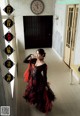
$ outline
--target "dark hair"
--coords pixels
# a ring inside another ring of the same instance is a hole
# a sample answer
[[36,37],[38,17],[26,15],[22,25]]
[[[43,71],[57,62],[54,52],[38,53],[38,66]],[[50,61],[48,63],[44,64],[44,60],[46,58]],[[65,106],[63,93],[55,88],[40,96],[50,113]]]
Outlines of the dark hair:
[[39,51],[39,54],[43,56],[44,58],[46,54],[44,50],[45,49],[40,48],[36,51]]

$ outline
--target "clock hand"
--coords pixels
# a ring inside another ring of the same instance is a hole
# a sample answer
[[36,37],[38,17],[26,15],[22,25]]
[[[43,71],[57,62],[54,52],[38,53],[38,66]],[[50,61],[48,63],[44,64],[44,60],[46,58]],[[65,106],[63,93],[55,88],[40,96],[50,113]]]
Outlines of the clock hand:
[[38,8],[38,2],[35,6],[36,6],[38,10],[39,6]]

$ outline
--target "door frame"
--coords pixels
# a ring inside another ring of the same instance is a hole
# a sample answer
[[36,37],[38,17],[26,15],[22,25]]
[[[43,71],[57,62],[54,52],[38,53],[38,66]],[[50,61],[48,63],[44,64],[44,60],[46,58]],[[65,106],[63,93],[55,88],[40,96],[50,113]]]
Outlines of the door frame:
[[[71,40],[70,46],[70,50],[69,61],[69,65],[66,63],[65,58],[66,47],[67,39],[67,33],[68,27],[67,29],[68,25],[68,20],[69,12],[68,14],[69,10],[67,10],[71,7],[78,8],[80,7],[80,5],[76,4],[75,5],[73,4],[71,5],[67,5],[66,12],[66,19],[65,24],[66,22],[65,29],[65,34],[64,47],[64,51],[63,60],[68,67],[70,67],[71,63],[71,59],[70,61],[71,57],[72,52],[71,54],[73,48],[74,50],[75,48],[74,42],[75,44],[76,32],[75,34],[75,38],[73,37],[74,38],[72,42]],[[76,27],[73,31],[73,29],[72,27],[73,33],[76,28],[77,28],[77,20],[76,22]],[[75,12],[74,16],[76,14]],[[74,46],[74,48],[72,47]],[[77,17],[78,19],[78,16]],[[74,18],[74,17],[73,16],[73,18]],[[75,23],[75,22],[74,21],[74,23]],[[74,36],[74,35],[73,34],[73,36]]]

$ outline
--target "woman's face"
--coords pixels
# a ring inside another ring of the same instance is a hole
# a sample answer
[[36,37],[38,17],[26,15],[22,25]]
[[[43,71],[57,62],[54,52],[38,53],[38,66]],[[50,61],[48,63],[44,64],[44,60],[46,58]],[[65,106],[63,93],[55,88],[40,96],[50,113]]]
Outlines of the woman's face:
[[36,51],[36,55],[37,59],[42,60],[43,60],[44,57],[38,52],[40,51]]

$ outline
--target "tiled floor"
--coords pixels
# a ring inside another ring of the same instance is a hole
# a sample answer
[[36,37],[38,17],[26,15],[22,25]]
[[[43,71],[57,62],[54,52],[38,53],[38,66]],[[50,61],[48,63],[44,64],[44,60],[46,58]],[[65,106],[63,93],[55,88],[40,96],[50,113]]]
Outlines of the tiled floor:
[[[58,58],[58,57],[52,49],[45,49],[46,53],[46,57],[45,60],[48,66],[48,70],[47,75],[48,80],[50,83],[50,85],[55,94],[57,99],[56,100],[54,103],[54,104],[53,108],[51,112],[47,114],[47,116],[79,116],[80,114],[80,86],[76,80],[74,78],[74,84],[72,85],[70,85],[70,75],[71,77],[70,73],[70,69],[65,65],[63,61]],[[25,92],[26,83],[23,82],[23,74],[27,66],[27,65],[23,63],[23,58],[24,60],[23,56],[24,58],[23,54],[20,54],[20,58],[18,77],[18,87],[17,104],[17,116],[44,116],[46,115],[42,113],[38,111],[32,106],[28,105],[25,101],[22,96],[23,96],[24,90]],[[26,56],[31,53],[34,53],[35,50],[27,50]]]

